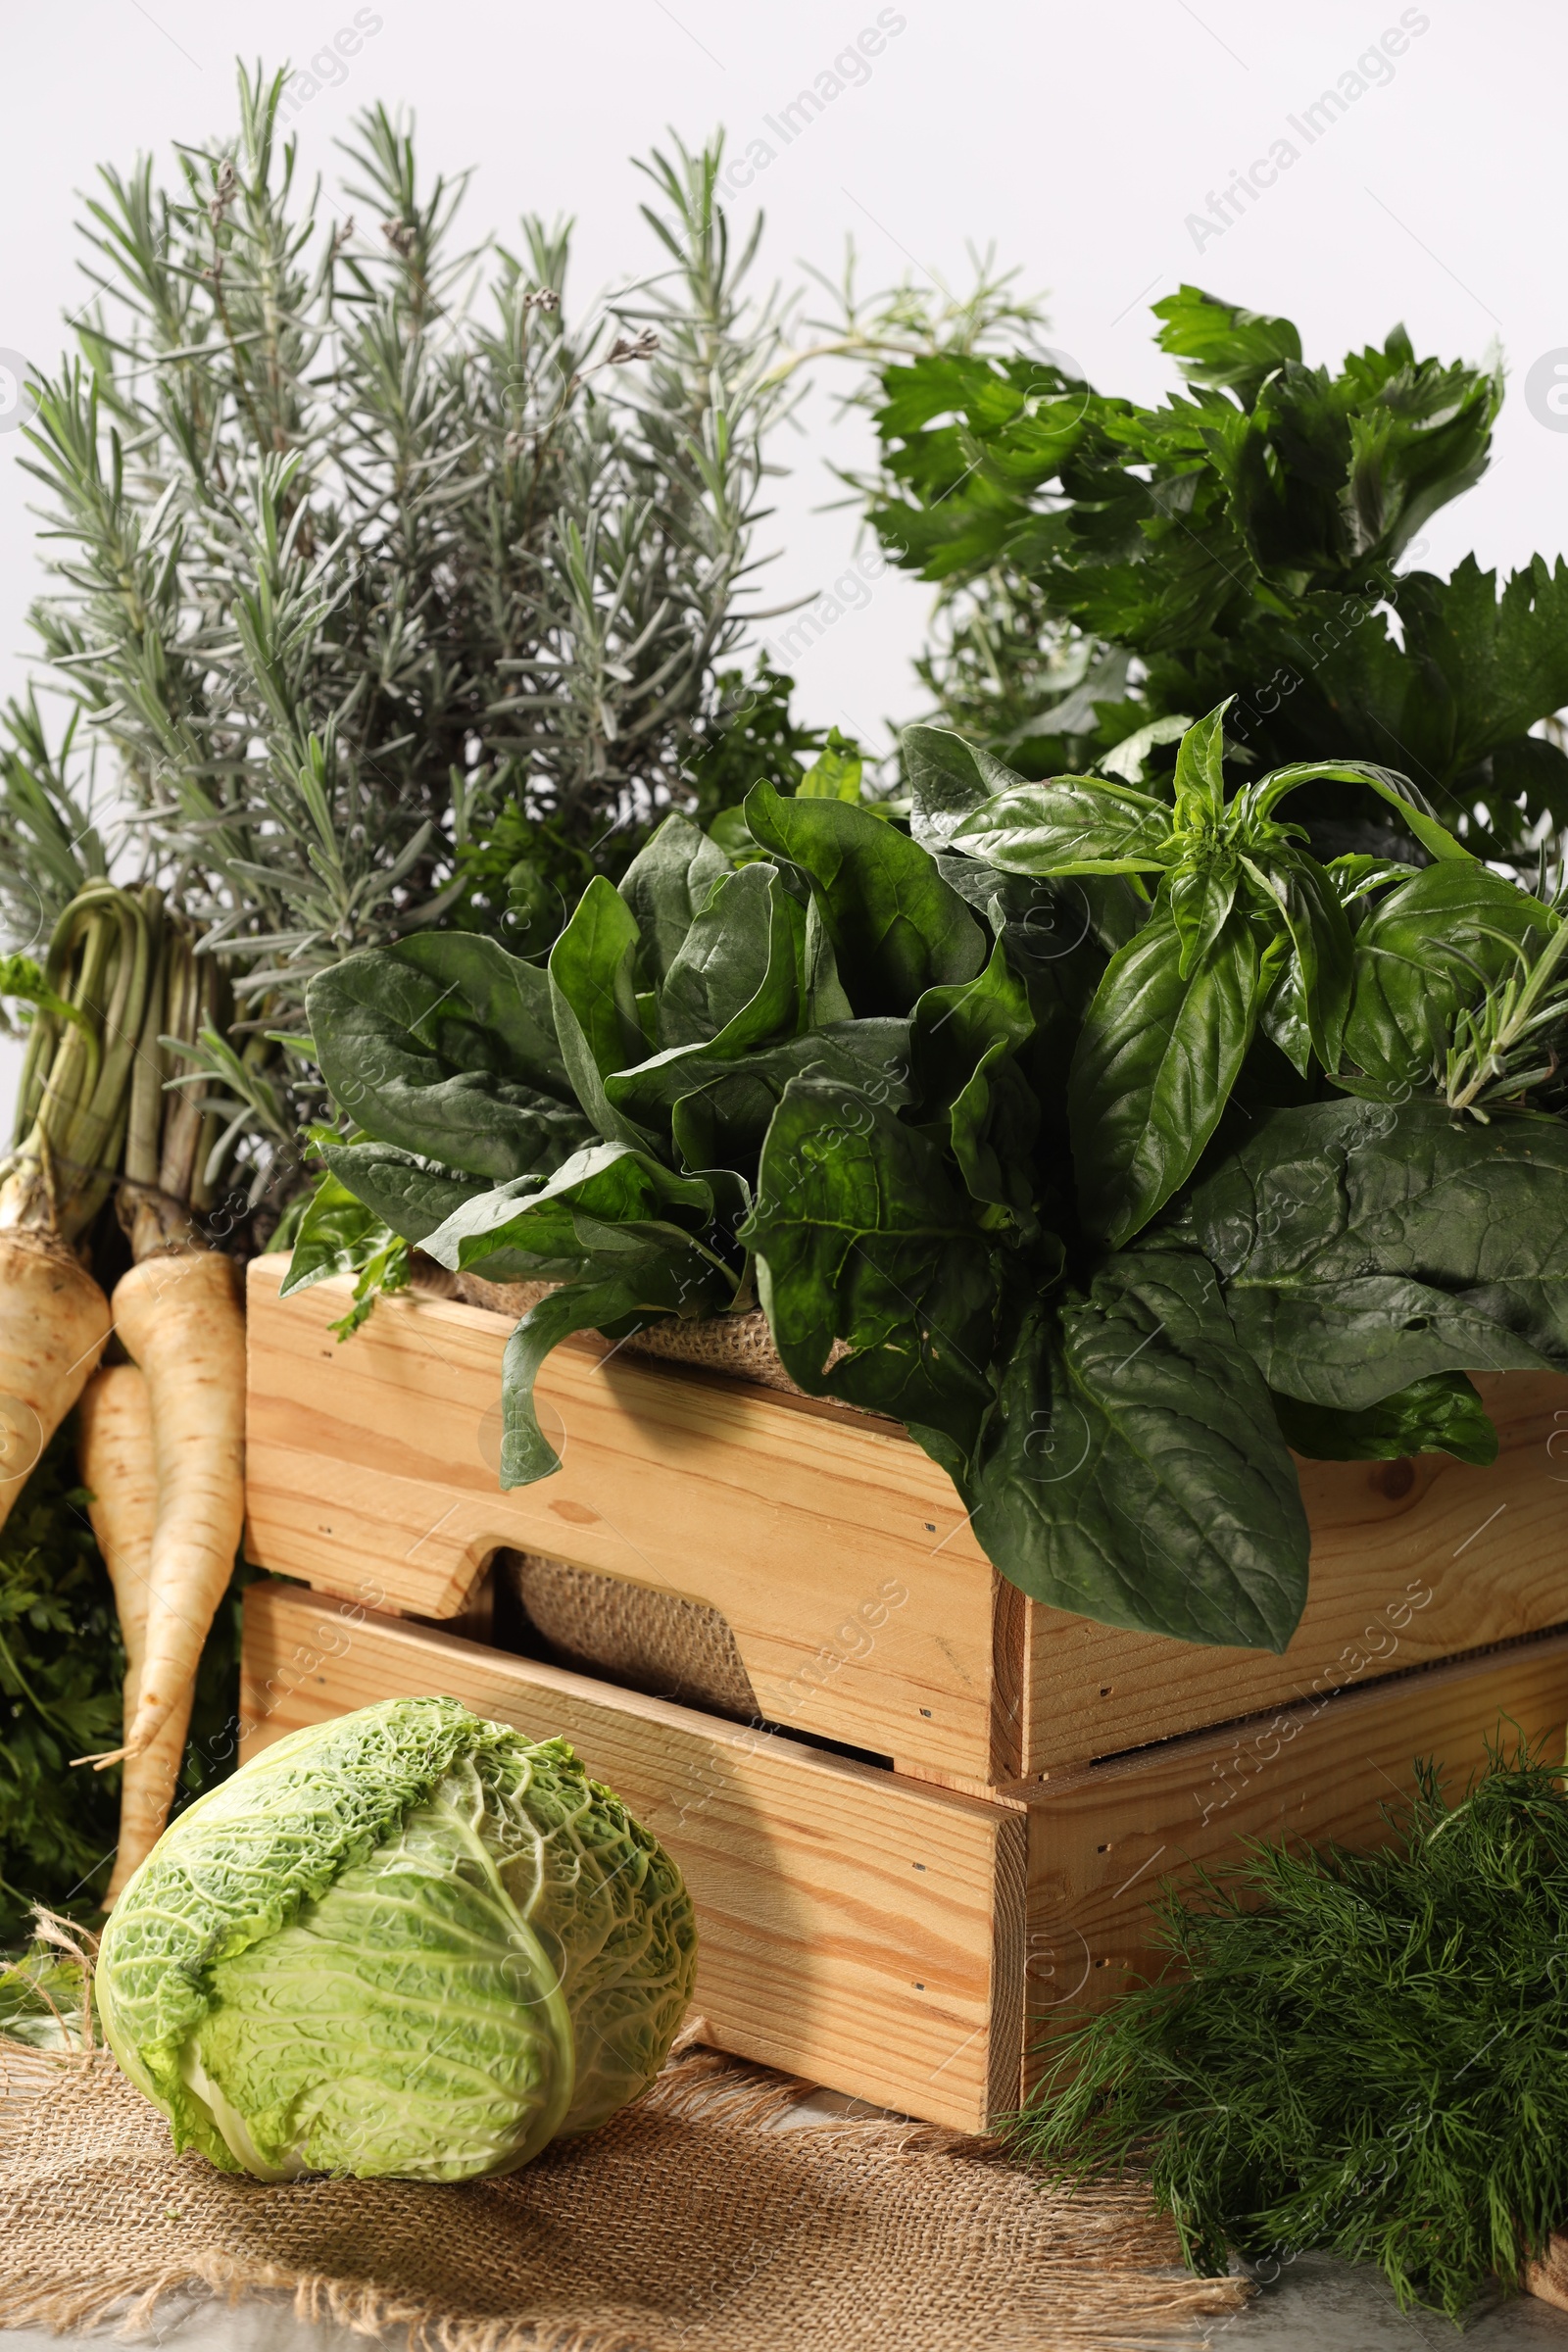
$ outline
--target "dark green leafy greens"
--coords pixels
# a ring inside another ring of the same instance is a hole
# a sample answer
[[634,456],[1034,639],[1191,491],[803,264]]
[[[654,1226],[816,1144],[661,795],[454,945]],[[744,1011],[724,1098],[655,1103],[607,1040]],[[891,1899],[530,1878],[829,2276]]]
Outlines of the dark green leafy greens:
[[[1177,362],[1186,385],[1156,406],[1101,394],[1031,353],[1009,358],[948,350],[886,368],[876,414],[883,463],[867,489],[869,516],[895,562],[942,585],[943,622],[921,671],[946,721],[1031,777],[1093,766],[1135,785],[1193,716],[1235,695],[1231,753],[1244,772],[1351,758],[1404,769],[1477,855],[1534,861],[1539,825],[1568,823],[1568,756],[1531,729],[1568,703],[1568,565],[1538,556],[1503,582],[1466,557],[1449,578],[1394,568],[1419,552],[1417,533],[1485,470],[1503,385],[1496,370],[1418,358],[1402,327],[1331,369],[1304,365],[1297,327],[1186,285],[1153,305],[1160,346]],[[1396,812],[1371,809],[1324,775],[1302,808],[1320,855],[1351,849],[1402,857]]]
[[1078,2179],[1137,2164],[1177,2225],[1189,2264],[1206,2275],[1224,2275],[1232,2248],[1272,2274],[1315,2249],[1381,2264],[1404,2308],[1421,2302],[1459,2320],[1494,2277],[1513,2286],[1568,2212],[1568,2015],[1560,1984],[1568,1917],[1568,1815],[1556,1753],[1494,1752],[1489,1772],[1456,1803],[1446,1801],[1436,1772],[1425,1767],[1391,1850],[1367,1855],[1258,1843],[1245,1859],[1162,1905],[1167,1972],[1055,2042],[1048,2075],[1015,2128],[1016,2145],[1054,2174]]
[[[1170,798],[1083,776],[1030,783],[942,729],[910,734],[911,831],[840,792],[751,792],[739,863],[681,815],[668,817],[616,887],[596,878],[542,966],[521,964],[489,942],[432,936],[354,956],[311,984],[316,1051],[354,1135],[320,1144],[328,1172],[298,1236],[289,1288],[353,1267],[364,1290],[400,1243],[489,1280],[555,1285],[521,1319],[505,1355],[502,1479],[516,1485],[557,1467],[531,1398],[550,1348],[586,1328],[622,1340],[650,1321],[764,1311],[784,1364],[802,1390],[898,1418],[953,1477],[989,1556],[1023,1591],[1055,1607],[1202,1642],[1285,1647],[1305,1600],[1309,1536],[1290,1449],[1356,1460],[1437,1448],[1482,1462],[1496,1441],[1465,1371],[1568,1364],[1568,1136],[1489,1044],[1485,1102],[1435,1099],[1460,1039],[1485,1030],[1499,974],[1523,955],[1537,985],[1562,930],[1554,911],[1481,868],[1394,771],[1347,760],[1293,767],[1227,793],[1220,710],[1183,735]],[[1353,856],[1322,865],[1278,804],[1325,775],[1395,806],[1431,866]],[[1403,974],[1433,970],[1441,1006],[1414,1041]],[[1518,1015],[1518,1053],[1541,1053],[1541,1012]]]
[[1113,954],[1082,1024],[1069,1082],[1069,1112],[1082,1217],[1114,1246],[1128,1241],[1188,1179],[1220,1120],[1260,1023],[1303,1075],[1313,1060],[1333,1074],[1341,1062],[1355,972],[1350,927],[1333,876],[1307,850],[1302,831],[1273,815],[1285,797],[1319,779],[1363,786],[1396,808],[1445,874],[1485,873],[1429,812],[1403,777],[1372,765],[1339,762],[1286,768],[1227,798],[1223,770],[1223,706],[1181,738],[1172,803],[1087,776],[1029,783],[992,761],[973,771],[965,807],[962,746],[934,729],[912,728],[906,739],[915,808],[954,849],[1005,872],[1051,879],[1109,875],[1152,876],[1157,886],[1146,921]]
[[[34,1467],[0,1535],[0,1948],[22,1937],[34,1902],[86,1925],[95,1920],[111,1873],[118,1832],[119,1772],[72,1772],[72,1759],[119,1742],[123,1660],[111,1583],[93,1537],[85,1494],[75,1477],[74,1425],[67,1423]],[[233,1767],[238,1690],[238,1605],[233,1595],[219,1610],[202,1656],[177,1802],[213,1784]],[[6,2004],[19,1984],[0,1982],[0,2032],[20,2031]]]

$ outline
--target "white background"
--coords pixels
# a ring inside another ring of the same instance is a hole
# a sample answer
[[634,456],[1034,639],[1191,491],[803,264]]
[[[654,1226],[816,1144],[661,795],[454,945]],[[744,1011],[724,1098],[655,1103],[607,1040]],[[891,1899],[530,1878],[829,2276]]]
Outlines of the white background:
[[[1568,14],[1540,0],[1404,9],[1413,36],[1390,72],[1310,145],[1290,124],[1402,18],[1393,0],[1316,0],[1310,11],[1260,10],[1233,0],[1140,0],[1072,8],[1027,0],[908,0],[881,56],[786,148],[763,126],[878,18],[872,0],[798,0],[788,10],[715,0],[606,0],[566,9],[530,0],[376,0],[380,28],[295,121],[306,167],[335,175],[333,141],[370,100],[414,106],[424,172],[474,167],[466,226],[509,232],[524,208],[577,219],[576,300],[650,264],[631,163],[671,125],[693,144],[723,122],[734,148],[761,135],[779,152],[732,206],[744,225],[760,203],[768,217],[760,275],[797,279],[802,260],[835,271],[853,234],[867,284],[927,272],[956,287],[966,280],[965,241],[993,242],[1030,289],[1049,289],[1053,337],[1101,388],[1154,398],[1173,378],[1151,340],[1147,304],[1183,279],[1298,320],[1308,360],[1333,360],[1404,318],[1421,353],[1477,358],[1499,346],[1512,385],[1489,476],[1429,528],[1423,563],[1446,571],[1467,548],[1504,566],[1564,545],[1568,436],[1531,415],[1523,391],[1532,363],[1568,343],[1561,94],[1568,81]],[[75,220],[97,165],[232,129],[234,54],[308,67],[356,13],[347,0],[81,0],[12,12],[0,107],[9,222],[0,273],[0,346],[52,368],[63,344],[63,315],[79,304]],[[794,666],[803,715],[885,742],[885,722],[916,714],[908,660],[921,638],[929,590],[888,574]],[[836,426],[825,391],[777,452],[792,468],[766,534],[783,552],[765,579],[768,603],[827,589],[856,553],[854,514],[820,511],[837,492],[825,460],[853,461],[864,425]],[[0,654],[9,689],[26,674],[25,609],[40,579],[19,432],[0,433]],[[1196,232],[1189,219],[1282,137],[1300,152],[1272,187],[1218,233]],[[15,1057],[0,1046],[0,1100],[9,1099]]]

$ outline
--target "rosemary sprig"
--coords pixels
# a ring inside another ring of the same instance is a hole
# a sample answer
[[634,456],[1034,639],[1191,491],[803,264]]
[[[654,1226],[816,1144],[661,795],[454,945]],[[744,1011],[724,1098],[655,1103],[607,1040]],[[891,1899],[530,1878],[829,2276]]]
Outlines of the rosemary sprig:
[[1500,984],[1487,986],[1477,1004],[1459,1008],[1442,1057],[1442,1095],[1451,1109],[1488,1123],[1491,1109],[1517,1101],[1554,1078],[1560,1065],[1555,1044],[1568,1022],[1568,925],[1560,921],[1538,945],[1534,932],[1523,945],[1488,927],[1485,935],[1513,957],[1513,967]]

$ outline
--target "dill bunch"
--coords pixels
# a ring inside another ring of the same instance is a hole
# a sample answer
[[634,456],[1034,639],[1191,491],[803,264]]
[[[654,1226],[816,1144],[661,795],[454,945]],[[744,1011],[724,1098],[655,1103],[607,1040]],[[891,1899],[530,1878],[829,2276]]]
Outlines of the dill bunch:
[[1138,2164],[1177,2227],[1188,2264],[1202,2275],[1223,2274],[1230,2250],[1268,2266],[1315,2249],[1381,2265],[1404,2309],[1422,2303],[1457,2320],[1494,2277],[1511,2287],[1568,2213],[1568,1818],[1558,1766],[1522,1744],[1511,1756],[1498,1747],[1460,1803],[1448,1806],[1436,1769],[1421,1765],[1414,1803],[1387,1816],[1396,1842],[1374,1854],[1253,1843],[1235,1865],[1162,1899],[1161,1939],[1172,1957],[1164,1975],[1053,2043],[1049,2073],[1011,2129],[1015,2147],[1058,2178],[1085,2178]]

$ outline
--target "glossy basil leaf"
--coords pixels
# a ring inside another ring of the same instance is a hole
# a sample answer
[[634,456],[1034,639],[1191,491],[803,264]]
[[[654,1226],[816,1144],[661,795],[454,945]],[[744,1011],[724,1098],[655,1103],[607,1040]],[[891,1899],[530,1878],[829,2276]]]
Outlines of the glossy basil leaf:
[[713,1043],[730,1055],[801,1027],[805,999],[806,910],[784,890],[776,867],[759,863],[720,878],[692,921],[681,947],[669,965],[659,999],[659,1031],[665,1048]]
[[972,979],[985,962],[989,945],[984,930],[939,873],[930,855],[896,828],[857,808],[833,801],[783,800],[768,783],[759,783],[746,800],[747,822],[756,838],[806,872],[849,1003],[860,1015],[902,1016],[928,986]]
[[1440,1451],[1479,1466],[1490,1466],[1498,1452],[1498,1435],[1474,1386],[1462,1372],[1448,1372],[1422,1379],[1354,1413],[1312,1404],[1284,1395],[1276,1396],[1275,1405],[1282,1432],[1293,1449],[1305,1457],[1339,1460],[1388,1460]]
[[1388,859],[1365,854],[1350,854],[1332,858],[1324,869],[1342,906],[1349,907],[1372,893],[1403,880],[1421,869],[1402,861]]
[[660,1250],[631,1258],[614,1271],[568,1283],[542,1299],[523,1316],[509,1339],[503,1359],[501,1483],[504,1490],[533,1483],[560,1468],[560,1457],[541,1429],[533,1398],[539,1368],[557,1345],[580,1331],[595,1329],[618,1338],[643,1325],[677,1315],[711,1314],[728,1304],[727,1287],[710,1263],[694,1250]]
[[1023,783],[1008,788],[968,815],[951,836],[955,848],[1003,871],[1040,876],[1075,874],[1116,874],[1159,871],[1174,856],[1170,808],[1165,804],[1126,786],[1088,777],[1065,777],[1035,784]]
[[1304,1078],[1310,1073],[1313,1059],[1311,1029],[1307,1013],[1299,966],[1287,934],[1282,934],[1270,943],[1260,962],[1259,982],[1260,1005],[1258,1028]]
[[[740,1238],[756,1252],[758,1288],[776,1344],[790,1375],[810,1394],[832,1396],[940,1431],[963,1450],[972,1446],[992,1396],[988,1374],[996,1292],[991,1252],[936,1146],[854,1087],[826,1079],[796,1079],[784,1092],[761,1152],[756,1207]],[[844,1342],[852,1353],[833,1362],[835,1342]]]
[[1229,699],[1186,730],[1179,741],[1174,778],[1175,823],[1178,830],[1218,820],[1226,807],[1223,768],[1223,719],[1233,698]]
[[1277,906],[1292,946],[1299,1004],[1306,1020],[1312,1048],[1321,1065],[1332,1074],[1340,1065],[1352,990],[1354,948],[1345,908],[1326,870],[1305,852],[1291,848],[1273,855],[1265,868],[1247,860],[1260,887]]
[[1345,1038],[1346,1055],[1358,1071],[1392,1089],[1424,1083],[1446,1044],[1458,1008],[1478,1004],[1488,987],[1499,984],[1518,968],[1515,949],[1542,945],[1556,927],[1556,917],[1539,901],[1474,861],[1432,865],[1402,882],[1372,908],[1354,941],[1353,997]]
[[1568,1129],[1545,1119],[1495,1119],[1488,1128],[1455,1124],[1441,1103],[1417,1099],[1398,1108],[1342,1100],[1272,1111],[1252,1125],[1161,1229],[1158,1243],[1201,1250],[1219,1269],[1236,1331],[1274,1390],[1319,1404],[1359,1411],[1397,1390],[1442,1371],[1568,1368]]
[[964,1491],[978,1538],[1003,1574],[1037,1601],[1107,1624],[1204,1643],[1285,1649],[1306,1599],[1309,1533],[1294,1468],[1265,1383],[1231,1326],[1212,1269],[1197,1254],[1130,1251],[1112,1261],[1082,1296],[1061,1306],[1031,1301],[1002,1361],[999,1401]]
[[1282,799],[1301,785],[1316,782],[1363,784],[1397,811],[1403,828],[1438,861],[1469,861],[1472,856],[1436,818],[1422,793],[1401,773],[1366,761],[1299,761],[1275,770],[1239,793],[1233,807],[1239,821],[1245,824],[1269,816]]
[[641,938],[644,969],[656,989],[662,986],[714,882],[733,869],[724,850],[686,816],[676,811],[665,818],[630,864],[618,885],[619,895],[633,915]]
[[915,840],[933,853],[946,846],[964,818],[988,799],[1024,781],[990,753],[947,729],[917,725],[904,729],[902,743],[911,805],[910,829]]
[[874,1104],[897,1109],[912,1101],[910,1022],[885,1019],[840,1022],[726,1064],[716,1064],[710,1052],[692,1053],[661,1082],[675,1090],[671,1119],[672,1135],[683,1165],[694,1170],[752,1165],[761,1149],[770,1121],[788,1084],[797,1077],[817,1076],[859,1088]]
[[554,1168],[593,1133],[582,1115],[527,1081],[522,1072],[538,1064],[517,1051],[507,1026],[483,1027],[467,1016],[455,987],[411,960],[400,948],[366,950],[312,977],[306,1001],[318,1057],[333,1101],[369,1136],[465,1173],[504,1181],[526,1170]]
[[368,1142],[320,1145],[321,1154],[333,1177],[392,1231],[412,1243],[421,1244],[455,1209],[487,1191],[481,1181],[432,1167],[394,1147]]
[[650,1140],[612,1107],[604,1091],[604,1077],[645,1059],[648,1050],[638,1004],[635,973],[641,939],[634,915],[607,878],[595,876],[550,953],[548,972],[557,1034],[576,1097],[600,1134],[608,1140],[638,1146]]
[[1234,854],[1219,853],[1174,867],[1165,886],[1165,903],[1177,932],[1180,949],[1178,970],[1183,979],[1189,978],[1198,962],[1205,956],[1224,928],[1236,900],[1242,869]]
[[1187,1181],[1214,1131],[1250,1045],[1258,1010],[1259,959],[1254,930],[1244,909],[1234,907],[1220,933],[1185,979],[1180,972],[1180,940],[1166,905],[1157,901],[1148,924],[1107,965],[1078,1040],[1069,1080],[1069,1114],[1081,1212],[1088,1230],[1120,1247]]
[[711,1222],[714,1203],[711,1186],[702,1179],[679,1176],[646,1153],[610,1142],[581,1151],[542,1185],[497,1188],[460,1205],[421,1245],[434,1260],[454,1270],[484,1269],[492,1279],[516,1278],[499,1274],[492,1262],[503,1253],[528,1274],[646,1253],[649,1249],[685,1248],[692,1235]]

